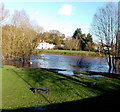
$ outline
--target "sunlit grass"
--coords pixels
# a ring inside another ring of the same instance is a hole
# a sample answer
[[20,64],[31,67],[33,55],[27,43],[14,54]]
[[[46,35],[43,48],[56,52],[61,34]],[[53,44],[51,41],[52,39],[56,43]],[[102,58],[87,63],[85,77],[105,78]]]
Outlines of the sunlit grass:
[[69,50],[55,50],[49,49],[51,50],[45,49],[35,49],[38,51],[45,51],[58,52],[62,52],[75,53],[84,53],[95,54],[95,52],[91,51],[81,51]]
[[[44,105],[60,103],[65,102],[80,100],[87,98],[98,96],[104,93],[104,92],[108,92],[117,90],[120,85],[120,81],[117,79],[108,78],[104,77],[94,77],[80,76],[80,75],[76,77],[77,76],[70,76],[68,75],[67,77],[63,75],[52,72],[47,70],[30,68],[19,68],[12,66],[4,66],[3,71],[3,75],[2,73],[3,79],[2,89],[3,97],[2,95],[3,101],[2,109],[13,109],[27,107],[33,107],[36,105]],[[32,87],[39,88],[49,88],[50,90],[50,92],[49,93],[44,95],[38,94],[34,94],[28,89]],[[93,82],[97,82],[96,87],[97,88],[90,87],[89,84]]]
[[67,50],[55,50],[49,49],[51,50],[45,49],[37,49],[32,52],[34,53],[40,53],[53,54],[67,55],[80,56],[86,56],[95,57],[98,56],[96,57],[101,56],[97,53],[92,51],[81,51]]

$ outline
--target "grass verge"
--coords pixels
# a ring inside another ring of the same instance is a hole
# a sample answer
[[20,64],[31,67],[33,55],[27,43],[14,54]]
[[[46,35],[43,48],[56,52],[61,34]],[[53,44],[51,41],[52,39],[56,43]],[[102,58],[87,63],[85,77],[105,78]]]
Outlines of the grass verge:
[[[91,105],[91,107],[93,102],[94,102],[92,98],[98,98],[94,100],[99,102],[110,93],[112,93],[119,90],[120,84],[120,80],[116,78],[100,77],[89,77],[77,75],[79,76],[73,76],[58,74],[48,70],[31,68],[19,68],[12,66],[4,66],[4,68],[1,68],[3,73],[2,86],[2,106],[3,112],[6,111],[12,110],[13,111],[19,111],[17,110],[26,111],[31,111],[35,110],[36,111],[41,110],[40,108],[41,106],[45,106],[47,105],[46,109],[50,111],[61,110],[65,110],[70,109],[70,110],[74,109],[74,110],[79,107],[79,109],[83,108],[83,105]],[[30,91],[31,86],[32,87],[39,88],[49,88],[50,92],[49,93],[44,95],[42,94],[35,94]],[[96,82],[97,84],[93,87],[90,85],[92,82]],[[114,106],[114,102],[111,103],[108,103],[113,106]],[[91,102],[90,104],[86,103],[84,102]],[[85,99],[90,99],[86,101]],[[114,94],[112,94],[113,98]],[[105,95],[103,94],[107,94],[107,95]]]
[[81,51],[67,50],[53,50],[49,49],[51,50],[45,49],[37,49],[33,52],[37,53],[41,53],[54,54],[68,55],[81,56],[99,56],[98,53],[91,51]]

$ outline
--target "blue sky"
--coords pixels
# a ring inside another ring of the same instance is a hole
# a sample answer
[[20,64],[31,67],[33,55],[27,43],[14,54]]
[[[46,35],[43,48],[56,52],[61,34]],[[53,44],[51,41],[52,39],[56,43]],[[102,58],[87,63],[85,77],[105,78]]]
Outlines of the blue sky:
[[45,29],[45,31],[53,30],[59,30],[59,31],[67,36],[72,36],[74,32],[77,28],[81,28],[83,33],[88,33],[89,31],[90,26],[92,22],[93,17],[96,12],[97,9],[105,5],[105,2],[4,2],[6,3],[2,2],[6,5],[4,6],[11,11],[11,13],[15,10],[25,10],[27,14],[29,14],[30,19],[33,21],[35,21]]

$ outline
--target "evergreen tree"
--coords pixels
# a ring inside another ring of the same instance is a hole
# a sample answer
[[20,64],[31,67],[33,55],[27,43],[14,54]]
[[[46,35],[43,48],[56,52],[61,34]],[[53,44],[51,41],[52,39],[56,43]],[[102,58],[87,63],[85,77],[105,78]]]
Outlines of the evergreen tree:
[[73,39],[76,39],[77,42],[76,45],[78,49],[75,50],[89,50],[92,48],[88,48],[92,46],[87,47],[88,45],[89,43],[89,45],[93,44],[92,36],[89,32],[87,35],[87,37],[85,33],[83,34],[81,30],[81,28],[77,28],[74,33],[73,35]]

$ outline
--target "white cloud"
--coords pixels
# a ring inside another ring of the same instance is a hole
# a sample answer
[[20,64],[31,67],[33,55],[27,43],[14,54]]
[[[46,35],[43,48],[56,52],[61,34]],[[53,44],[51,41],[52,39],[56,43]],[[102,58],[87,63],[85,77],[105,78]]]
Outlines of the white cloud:
[[67,4],[63,4],[60,9],[59,8],[58,14],[65,15],[71,15],[72,11],[72,5]]

